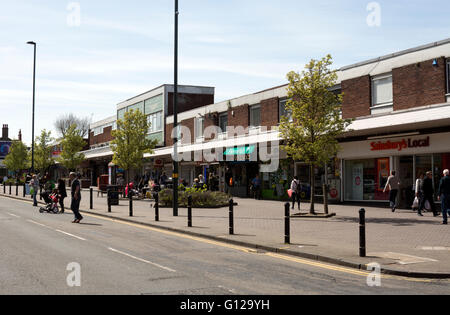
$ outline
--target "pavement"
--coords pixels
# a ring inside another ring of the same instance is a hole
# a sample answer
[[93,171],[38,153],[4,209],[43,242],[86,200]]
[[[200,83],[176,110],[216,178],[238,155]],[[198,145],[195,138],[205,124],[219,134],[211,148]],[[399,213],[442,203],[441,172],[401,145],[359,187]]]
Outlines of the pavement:
[[[442,217],[434,218],[431,213],[425,213],[425,217],[419,217],[412,210],[397,210],[394,214],[388,208],[372,207],[364,207],[366,211],[366,243],[367,257],[363,258],[359,256],[359,205],[329,205],[329,211],[337,215],[331,218],[301,218],[291,217],[290,229],[291,244],[284,244],[284,203],[277,201],[258,201],[250,199],[234,198],[238,205],[234,207],[234,235],[229,235],[229,208],[211,209],[193,209],[193,227],[187,227],[187,209],[179,208],[179,217],[174,217],[171,208],[160,208],[160,221],[156,222],[154,204],[151,200],[133,200],[133,217],[129,217],[129,201],[122,199],[119,206],[112,206],[112,212],[108,213],[106,195],[102,196],[94,193],[94,207],[90,211],[89,190],[82,190],[81,210],[84,212],[159,228],[175,231],[233,244],[256,248],[262,251],[282,253],[309,259],[365,270],[369,264],[378,263],[383,273],[409,277],[446,279],[450,278],[450,227],[442,225]],[[23,199],[21,186],[16,197],[15,186],[11,196],[7,186],[6,195],[14,198]],[[301,208],[302,212],[308,211],[310,204],[302,203]],[[322,212],[323,205],[316,203],[316,212]],[[65,202],[67,209],[70,205],[70,197]],[[291,215],[298,214],[297,210],[291,211]],[[4,194],[1,186],[0,196]]]

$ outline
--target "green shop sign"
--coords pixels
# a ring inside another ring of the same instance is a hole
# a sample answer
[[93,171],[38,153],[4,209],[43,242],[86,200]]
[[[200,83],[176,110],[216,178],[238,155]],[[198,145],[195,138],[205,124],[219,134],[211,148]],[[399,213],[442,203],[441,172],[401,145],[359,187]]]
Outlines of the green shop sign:
[[252,154],[255,150],[255,145],[251,145],[253,146],[248,146],[238,147],[228,148],[224,153],[225,156],[244,155],[248,155]]

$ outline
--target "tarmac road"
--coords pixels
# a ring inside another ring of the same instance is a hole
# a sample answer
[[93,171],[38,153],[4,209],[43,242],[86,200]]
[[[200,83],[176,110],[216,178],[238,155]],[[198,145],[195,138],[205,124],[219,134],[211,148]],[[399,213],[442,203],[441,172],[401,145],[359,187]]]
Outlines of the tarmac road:
[[0,197],[0,294],[40,294],[72,295],[87,294],[102,295],[106,294],[197,295],[285,295],[338,294],[450,294],[450,280],[409,279],[385,275],[381,275],[381,287],[371,287],[366,284],[368,272],[334,266],[283,255],[272,254],[165,231],[161,231],[148,227],[86,215],[83,224],[72,224],[72,213],[58,215],[42,214],[28,202]]

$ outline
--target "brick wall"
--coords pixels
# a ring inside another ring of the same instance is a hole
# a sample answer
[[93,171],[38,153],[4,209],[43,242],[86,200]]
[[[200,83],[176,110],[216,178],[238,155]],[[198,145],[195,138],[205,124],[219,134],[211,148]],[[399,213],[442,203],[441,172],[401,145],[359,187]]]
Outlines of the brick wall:
[[369,75],[361,77],[342,81],[341,85],[343,94],[344,92],[342,108],[343,114],[343,118],[347,119],[370,115],[371,113],[370,106],[371,108],[371,79]]
[[236,127],[241,126],[245,128],[249,127],[249,104],[244,104],[244,105],[236,107],[233,108],[228,110],[228,126],[232,127]]
[[261,126],[267,126],[269,131],[273,126],[278,126],[279,122],[279,98],[277,97],[261,101]]
[[169,147],[173,145],[172,132],[174,124],[173,123],[171,124],[166,124],[165,129],[165,146],[167,146]]
[[113,141],[112,132],[112,127],[110,126],[103,129],[103,133],[96,136],[94,136],[94,132],[92,131],[90,132],[89,137],[89,145],[91,146],[106,143],[111,141],[112,139]]
[[404,67],[393,69],[393,88],[394,110],[400,110],[429,105],[444,103],[446,102],[446,83],[445,79],[446,73],[446,59],[442,57],[437,59],[438,63],[436,67],[432,65],[434,59],[419,63],[410,65]]

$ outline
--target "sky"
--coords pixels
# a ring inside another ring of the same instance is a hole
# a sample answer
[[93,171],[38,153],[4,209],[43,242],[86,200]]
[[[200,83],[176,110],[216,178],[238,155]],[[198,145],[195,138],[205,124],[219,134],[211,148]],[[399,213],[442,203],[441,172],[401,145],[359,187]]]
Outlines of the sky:
[[[93,122],[116,115],[116,104],[161,85],[173,83],[174,21],[174,0],[81,0],[77,1],[57,0],[0,0],[0,125],[9,124],[11,138],[16,138],[20,128],[26,144],[31,145],[33,48],[25,42],[36,41],[37,50],[35,136],[43,129],[51,130],[54,137],[58,136],[53,125],[56,118],[67,113],[90,118]],[[179,0],[179,84],[210,86],[216,87],[215,101],[219,102],[287,83],[286,75],[290,70],[300,71],[310,59],[319,59],[328,54],[333,56],[335,68],[441,40],[450,38],[450,0],[389,0],[379,1],[345,0],[277,0]]]

